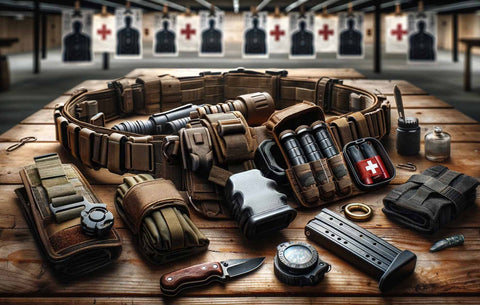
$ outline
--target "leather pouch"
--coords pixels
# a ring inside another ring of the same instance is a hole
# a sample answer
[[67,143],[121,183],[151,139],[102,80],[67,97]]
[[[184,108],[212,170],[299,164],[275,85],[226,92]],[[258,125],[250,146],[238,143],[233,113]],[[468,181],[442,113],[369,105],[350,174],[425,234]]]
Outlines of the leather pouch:
[[476,197],[476,189],[479,183],[477,179],[458,172],[452,171],[446,167],[441,165],[437,165],[426,170],[419,175],[413,175],[405,184],[395,187],[383,200],[384,206],[383,211],[389,218],[414,230],[427,233],[433,233],[446,224],[456,218],[468,207],[474,204]]
[[[49,198],[46,190],[42,185],[36,165],[25,166],[20,172],[20,174],[24,187],[15,190],[20,201],[23,212],[28,224],[47,260],[53,265],[54,269],[65,275],[72,276],[78,276],[92,272],[109,264],[118,258],[122,250],[120,236],[113,227],[104,237],[94,237],[86,235],[83,231],[80,218],[80,211],[75,208],[73,217],[68,215],[69,220],[56,219],[49,207]],[[77,168],[71,164],[62,164],[66,179],[72,184],[77,195],[92,203],[101,203],[93,191],[85,178]]]
[[135,237],[140,252],[151,262],[155,264],[163,264],[189,256],[206,250],[210,242],[190,219],[187,204],[170,180],[156,179],[146,173],[136,176],[124,178],[124,183],[117,188],[115,199],[115,203],[118,213],[129,227]]
[[321,108],[309,102],[304,101],[284,109],[276,111],[269,119],[266,124],[267,130],[270,131],[280,150],[287,167],[285,171],[296,199],[302,206],[313,207],[343,199],[361,192],[353,186],[350,176],[345,164],[340,148],[336,142],[329,128],[326,129],[336,148],[337,154],[328,158],[324,157],[320,159],[297,165],[293,165],[289,159],[288,155],[281,142],[280,138],[280,134],[287,130],[294,130],[301,125],[310,125],[318,123],[324,123],[325,117]]

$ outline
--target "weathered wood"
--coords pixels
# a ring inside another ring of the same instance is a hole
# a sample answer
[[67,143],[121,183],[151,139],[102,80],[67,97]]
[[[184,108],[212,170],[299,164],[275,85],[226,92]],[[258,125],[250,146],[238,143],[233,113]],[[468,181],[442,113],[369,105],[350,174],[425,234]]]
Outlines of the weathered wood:
[[[297,77],[323,77],[357,79],[365,78],[365,76],[354,69],[350,68],[313,68],[309,69],[288,69],[288,76]],[[135,69],[128,73],[125,77],[126,78],[134,79],[141,76],[153,76],[167,74],[173,75],[177,77],[196,76],[205,71],[218,72],[226,72],[234,69],[177,69],[155,68],[138,68],[140,69]],[[248,69],[260,72],[265,72],[267,69]],[[282,69],[270,68],[269,70],[284,70]]]
[[54,124],[54,121],[53,116],[54,110],[52,109],[41,109],[19,122],[22,124]]
[[[209,250],[194,257],[165,266],[149,266],[136,252],[129,232],[123,229],[119,230],[123,243],[123,251],[118,261],[111,266],[79,280],[70,281],[54,277],[38,251],[30,231],[22,229],[4,229],[0,238],[2,245],[0,252],[0,281],[5,284],[0,287],[0,293],[12,295],[73,296],[91,295],[104,296],[142,296],[159,295],[159,279],[162,274],[191,265],[210,261],[259,256],[266,256],[266,261],[261,268],[245,277],[230,281],[225,285],[214,285],[189,291],[185,295],[189,296],[206,295],[211,296],[240,295],[261,295],[334,296],[340,294],[354,296],[370,295],[379,296],[380,292],[376,281],[333,254],[315,245],[322,259],[333,265],[332,269],[318,286],[310,287],[298,287],[288,286],[278,281],[273,274],[273,257],[276,251],[276,245],[286,240],[307,241],[303,229],[288,229],[269,238],[249,242],[239,235],[237,230],[228,229],[216,230],[206,229],[202,230],[210,240]],[[432,240],[406,230],[376,229],[370,231],[402,249],[408,249],[416,253],[418,258],[415,274],[400,283],[384,295],[438,295],[477,294],[480,283],[480,271],[478,267],[480,260],[480,237],[477,229],[463,229],[462,233],[468,242],[461,246],[436,253],[427,252]],[[448,236],[459,232],[455,229],[443,231]]]
[[310,305],[323,304],[356,305],[381,305],[385,304],[398,305],[402,305],[421,304],[425,305],[438,304],[449,304],[456,305],[461,304],[470,305],[478,305],[478,297],[462,297],[458,296],[452,297],[344,297],[324,297],[320,298],[310,297],[296,297],[292,296],[284,297],[214,297],[206,297],[178,297],[174,299],[168,298],[148,297],[121,297],[109,298],[105,297],[51,298],[0,298],[0,303],[5,305],[22,304],[35,305],[48,304],[63,304],[88,305],[128,304],[132,305],[141,304],[161,305],[168,304],[208,305],[213,304],[230,304],[244,305],[258,304],[269,305],[286,304],[297,305],[312,304]]
[[380,93],[386,95],[393,95],[393,85],[397,84],[403,95],[422,95],[427,94],[424,90],[406,81],[402,80],[381,80],[361,79],[359,80],[344,80],[344,84],[362,88],[376,93]]
[[17,142],[22,138],[28,136],[33,136],[37,138],[37,142],[55,142],[55,128],[53,124],[18,124],[13,127],[1,135],[0,136],[0,142]]
[[[406,95],[402,96],[403,104],[405,109],[412,108],[452,108],[454,107],[445,102],[433,96],[429,95]],[[387,98],[391,105],[392,109],[397,109],[397,106],[393,95],[388,95]],[[391,111],[397,111],[393,110]]]
[[86,80],[77,85],[70,89],[65,92],[64,95],[70,95],[82,88],[84,88],[88,90],[89,91],[99,90],[108,88],[108,82],[112,81],[110,80]]
[[[436,109],[433,111],[430,109],[405,109],[405,116],[413,116],[418,118],[420,125],[425,124],[437,124],[441,125],[448,124],[478,124],[478,122],[457,110],[453,109]],[[397,126],[398,116],[398,112],[393,110],[391,112],[391,121],[393,125]]]
[[[312,219],[325,207],[337,213],[342,214],[342,207],[346,204],[352,202],[362,202],[367,204],[373,209],[373,215],[372,219],[361,224],[364,228],[370,229],[374,228],[397,229],[399,226],[387,218],[382,212],[383,204],[383,198],[394,186],[389,186],[369,193],[361,194],[351,198],[316,208],[301,208],[297,209],[298,214],[294,221],[290,224],[288,228],[293,229],[300,229],[304,228],[307,222]],[[21,187],[21,185],[0,185],[0,193],[4,195],[0,197],[0,204],[2,207],[0,214],[0,229],[24,229],[28,228],[27,224],[19,207],[19,203],[14,192],[16,188]],[[107,204],[108,209],[114,214],[115,220],[115,227],[125,229],[127,227],[116,212],[114,201],[115,192],[117,187],[116,185],[93,185],[93,189],[103,203]],[[478,220],[480,217],[480,193],[476,204],[460,215],[457,220],[451,222],[444,227],[446,228],[473,228],[478,227]],[[190,208],[190,216],[193,222],[201,229],[235,229],[239,227],[236,222],[232,220],[223,220],[213,221],[202,217],[195,213],[194,209]],[[442,230],[432,238],[442,238]]]
[[61,95],[43,107],[45,109],[54,109],[56,104],[63,104],[72,96],[70,95]]

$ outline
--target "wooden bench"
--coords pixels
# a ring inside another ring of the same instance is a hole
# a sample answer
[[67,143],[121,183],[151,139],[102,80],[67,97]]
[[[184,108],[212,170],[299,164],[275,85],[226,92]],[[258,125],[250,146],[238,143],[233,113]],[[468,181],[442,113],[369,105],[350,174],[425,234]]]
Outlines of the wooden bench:
[[[123,178],[106,170],[94,171],[75,162],[55,140],[52,108],[55,103],[65,101],[73,89],[0,136],[0,268],[0,304],[58,304],[67,302],[78,304],[112,304],[121,303],[144,304],[148,303],[221,304],[309,304],[391,304],[432,303],[478,304],[480,293],[480,198],[475,206],[434,235],[423,235],[399,226],[387,219],[381,210],[383,198],[394,186],[405,182],[413,173],[399,169],[391,186],[326,206],[338,214],[346,202],[365,202],[374,209],[373,220],[359,224],[399,248],[413,251],[418,257],[415,273],[387,293],[381,294],[376,281],[328,251],[312,243],[319,252],[321,258],[332,265],[332,269],[318,285],[313,287],[294,287],[283,284],[276,279],[273,272],[273,261],[276,245],[285,241],[306,241],[304,226],[322,209],[299,210],[297,218],[288,228],[265,239],[249,241],[243,238],[234,221],[208,221],[192,212],[192,219],[211,241],[208,251],[189,259],[164,266],[152,266],[146,263],[136,251],[130,233],[116,212],[113,203],[114,191]],[[115,225],[123,239],[123,251],[118,261],[111,266],[81,279],[66,281],[55,277],[40,252],[20,210],[14,191],[21,183],[18,172],[21,167],[33,163],[34,156],[57,151],[63,161],[75,163],[90,181],[94,189],[116,217]],[[372,80],[345,80],[346,82],[372,90],[380,90],[392,103],[392,131],[384,143],[394,163],[414,162],[418,168],[417,173],[435,164],[424,159],[422,142],[421,155],[407,158],[397,154],[394,147],[397,114],[392,96],[394,83],[398,83],[404,95],[406,116],[418,116],[422,129],[422,136],[438,124],[452,135],[452,157],[444,164],[454,170],[480,178],[480,124],[412,84],[404,81]],[[196,263],[266,255],[266,262],[258,271],[223,285],[214,284],[207,287],[188,291],[185,295],[172,301],[162,299],[158,279],[166,272]],[[434,241],[455,234],[464,234],[465,245],[435,253],[427,252]],[[4,150],[23,136],[35,136],[39,139],[9,154]],[[87,81],[78,86],[96,90],[106,85],[106,81]],[[155,70],[157,74],[174,73],[171,69]],[[128,75],[138,75],[138,69]],[[299,73],[304,70],[294,70],[290,73]]]

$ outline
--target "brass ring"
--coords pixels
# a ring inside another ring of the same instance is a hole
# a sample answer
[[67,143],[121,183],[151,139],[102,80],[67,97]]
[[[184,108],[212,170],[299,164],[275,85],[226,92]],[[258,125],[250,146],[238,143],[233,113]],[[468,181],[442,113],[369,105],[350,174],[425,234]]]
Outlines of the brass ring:
[[[344,209],[345,215],[350,219],[356,221],[365,221],[371,218],[373,214],[373,212],[371,208],[367,205],[362,203],[351,203],[347,205],[346,205]],[[358,213],[354,213],[353,211],[359,211],[363,212],[362,214]]]

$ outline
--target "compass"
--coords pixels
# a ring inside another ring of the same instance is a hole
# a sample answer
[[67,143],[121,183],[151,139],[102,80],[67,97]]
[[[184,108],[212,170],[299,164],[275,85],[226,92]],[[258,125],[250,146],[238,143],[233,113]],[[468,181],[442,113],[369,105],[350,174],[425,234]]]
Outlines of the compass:
[[326,272],[330,271],[331,266],[327,263],[319,259],[318,252],[310,244],[303,242],[286,242],[277,246],[277,253],[274,259],[274,268],[275,274],[279,280],[287,284],[296,286],[315,285],[321,280]]

